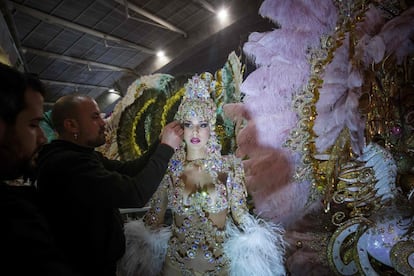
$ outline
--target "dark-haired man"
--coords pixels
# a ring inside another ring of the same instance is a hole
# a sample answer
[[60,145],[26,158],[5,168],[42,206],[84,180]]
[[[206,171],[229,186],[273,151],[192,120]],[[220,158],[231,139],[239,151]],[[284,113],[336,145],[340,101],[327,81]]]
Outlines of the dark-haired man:
[[40,81],[30,75],[21,73],[4,64],[0,64],[0,210],[0,218],[1,222],[0,231],[0,275],[74,275],[63,261],[62,255],[57,251],[48,226],[43,216],[39,211],[37,192],[34,186],[22,185],[22,180],[32,175],[33,161],[39,149],[46,141],[44,134],[39,125],[43,115],[43,95],[44,91]]

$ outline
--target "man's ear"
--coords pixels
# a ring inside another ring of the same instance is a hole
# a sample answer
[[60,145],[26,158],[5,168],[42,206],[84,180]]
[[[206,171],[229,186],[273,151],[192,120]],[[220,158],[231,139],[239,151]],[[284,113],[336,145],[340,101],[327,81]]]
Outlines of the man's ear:
[[71,133],[75,133],[79,132],[78,129],[79,129],[79,125],[76,119],[72,119],[68,118],[64,120],[63,125],[66,130]]

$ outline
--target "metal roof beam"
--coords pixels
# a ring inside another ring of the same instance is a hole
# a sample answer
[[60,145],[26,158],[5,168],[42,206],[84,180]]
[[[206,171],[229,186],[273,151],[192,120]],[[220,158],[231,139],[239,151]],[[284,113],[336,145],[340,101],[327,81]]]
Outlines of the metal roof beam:
[[122,5],[126,6],[127,9],[130,9],[139,14],[158,23],[163,26],[170,30],[181,34],[185,37],[189,36],[186,32],[177,27],[163,19],[139,7],[134,4],[129,2],[125,0],[113,0],[116,2]]
[[27,47],[22,47],[22,50],[25,51],[30,52],[36,55],[43,56],[49,58],[51,58],[63,60],[76,63],[84,64],[88,66],[94,66],[111,70],[116,71],[120,71],[127,72],[136,75],[138,74],[132,70],[132,69],[120,67],[102,63],[77,58],[53,53]]
[[41,79],[41,81],[45,83],[50,85],[67,86],[79,88],[80,87],[94,89],[102,89],[107,90],[112,89],[109,87],[101,86],[86,84],[76,83],[72,82],[54,81],[56,80]]
[[216,9],[208,2],[204,0],[193,0],[193,1],[198,3],[204,8],[212,13],[216,13]]
[[85,27],[81,25],[65,20],[31,8],[25,6],[14,2],[11,3],[16,9],[20,11],[28,14],[38,19],[48,23],[58,25],[91,35],[105,40],[114,42],[141,51],[154,55],[156,54],[156,51],[141,45],[136,44],[131,42],[99,31]]

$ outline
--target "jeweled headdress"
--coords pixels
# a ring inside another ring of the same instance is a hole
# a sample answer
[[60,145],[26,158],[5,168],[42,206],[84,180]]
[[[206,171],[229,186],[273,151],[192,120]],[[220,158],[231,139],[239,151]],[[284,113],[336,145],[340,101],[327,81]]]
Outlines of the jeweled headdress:
[[[198,117],[208,122],[210,129],[210,136],[206,144],[208,159],[211,160],[211,164],[216,164],[220,158],[221,154],[221,146],[217,139],[217,135],[215,131],[216,117],[216,113],[217,107],[211,96],[211,95],[215,90],[215,82],[212,74],[205,72],[201,76],[197,75],[193,76],[185,85],[186,91],[174,119],[183,122],[192,117]],[[170,163],[172,168],[183,162],[186,158],[185,149],[186,146],[184,141],[172,158]],[[178,174],[180,170],[172,169]]]
[[204,73],[202,77],[198,75],[193,76],[186,84],[185,87],[186,91],[181,103],[175,116],[175,119],[183,123],[186,119],[197,116],[209,122],[210,128],[213,130],[216,122],[216,106],[213,100],[210,95],[213,90],[214,92],[215,82],[213,76],[209,73]]

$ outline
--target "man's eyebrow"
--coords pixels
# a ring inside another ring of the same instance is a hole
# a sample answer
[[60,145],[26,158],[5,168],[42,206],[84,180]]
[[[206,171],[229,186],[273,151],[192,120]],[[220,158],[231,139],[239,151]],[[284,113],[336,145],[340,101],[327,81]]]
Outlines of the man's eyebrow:
[[34,123],[39,123],[44,120],[44,117],[34,117],[36,118],[32,118],[27,122]]

